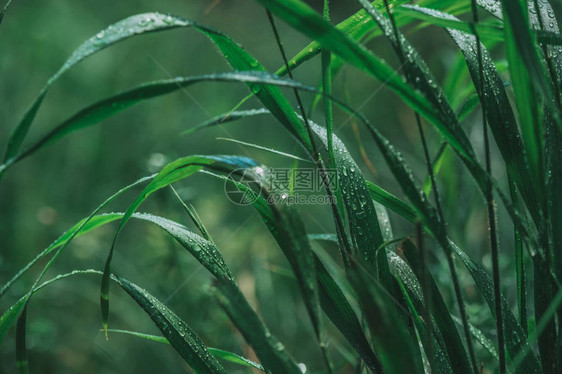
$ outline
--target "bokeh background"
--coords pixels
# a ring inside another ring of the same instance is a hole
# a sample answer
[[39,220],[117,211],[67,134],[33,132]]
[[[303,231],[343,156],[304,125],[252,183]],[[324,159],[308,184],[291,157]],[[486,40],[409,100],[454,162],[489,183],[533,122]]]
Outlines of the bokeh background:
[[[232,138],[303,156],[293,138],[273,118],[262,116],[186,135],[180,133],[230,109],[251,91],[241,84],[206,83],[138,105],[98,125],[76,132],[39,152],[10,170],[0,183],[0,283],[4,283],[46,246],[117,190],[143,176],[156,172],[167,162],[191,154],[237,154],[251,157],[272,167],[292,167],[292,160],[216,138]],[[114,22],[133,14],[151,11],[181,15],[229,34],[273,72],[282,62],[263,8],[253,1],[130,0],[117,2],[59,0],[55,1],[15,0],[0,27],[0,146],[4,148],[9,134],[46,81],[82,42]],[[322,367],[313,334],[286,260],[256,213],[249,207],[237,207],[226,198],[222,181],[201,174],[175,185],[183,200],[194,205],[238,279],[241,288],[274,334],[278,335],[298,361],[306,363],[310,372]],[[182,373],[190,370],[169,346],[113,333],[107,342],[100,331],[99,276],[90,275],[59,281],[35,295],[28,311],[28,346],[31,372],[47,373]],[[67,72],[50,90],[31,130],[29,141],[37,138],[86,105],[147,81],[232,70],[209,40],[193,29],[179,29],[132,38],[94,55]],[[150,224],[131,221],[119,239],[112,270],[147,289],[188,322],[209,346],[230,350],[253,358],[253,354],[208,291],[210,275],[165,233]],[[362,111],[402,150],[421,181],[425,180],[425,168],[413,113],[391,91],[352,67],[345,67],[334,81],[334,92]],[[490,267],[484,204],[472,181],[454,157],[448,156],[439,177],[451,235],[475,259]],[[335,126],[367,178],[403,197],[369,135],[337,108]],[[74,241],[44,279],[75,269],[102,269],[116,225],[107,225]],[[444,31],[431,27],[420,33],[407,33],[426,61],[442,84],[458,55]],[[158,334],[151,321],[128,296],[112,285],[111,327]],[[155,193],[140,209],[192,226],[172,192],[168,189]],[[299,208],[310,233],[333,232],[333,223],[327,206],[308,206]],[[491,318],[465,277],[471,320],[493,335]],[[0,300],[2,313],[26,291],[40,270],[37,265]],[[12,329],[0,346],[0,373],[15,371],[14,341],[15,333]],[[293,55],[310,41],[279,21],[278,25],[288,54]],[[313,86],[318,84],[321,63],[318,56],[295,71],[295,78]],[[478,151],[482,149],[480,118],[477,112],[462,123]],[[505,293],[515,301],[512,259],[506,254],[501,257]],[[333,1],[333,22],[339,22],[359,9],[355,2]],[[351,352],[335,330],[328,340],[337,363]],[[396,68],[398,63],[386,41],[378,39],[367,45]],[[512,229],[500,208],[502,252],[512,253]],[[431,261],[436,278],[446,285],[449,279],[437,247]],[[395,237],[413,234],[413,227],[391,213]],[[121,197],[106,211],[124,211],[140,191],[136,190]],[[433,155],[441,142],[436,133],[426,127]],[[493,163],[496,178],[505,183],[500,159]],[[360,139],[374,168],[368,166],[358,151]],[[253,98],[242,108],[259,108],[259,102]],[[322,124],[321,105],[311,118]],[[248,372],[227,364],[229,372]],[[322,1],[306,1],[321,10]],[[309,106],[313,98],[305,93],[305,105]],[[501,60],[501,48],[493,53]],[[458,81],[463,89],[469,82]]]

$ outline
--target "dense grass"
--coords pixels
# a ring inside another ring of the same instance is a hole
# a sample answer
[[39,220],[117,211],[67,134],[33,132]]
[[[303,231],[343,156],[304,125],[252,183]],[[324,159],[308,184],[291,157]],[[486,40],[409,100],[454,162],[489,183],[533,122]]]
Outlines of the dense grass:
[[[16,329],[16,359],[19,372],[28,372],[26,339],[27,309],[35,293],[51,283],[72,276],[99,274],[102,326],[106,333],[124,333],[147,339],[146,344],[169,343],[196,373],[224,373],[224,361],[271,373],[300,373],[303,366],[290,354],[300,347],[286,346],[271,333],[240,288],[235,277],[196,211],[178,199],[199,232],[166,218],[137,212],[150,195],[201,172],[223,180],[254,198],[252,204],[291,266],[286,282],[296,282],[313,335],[321,362],[303,364],[326,372],[385,373],[464,373],[497,372],[554,374],[562,372],[562,198],[562,42],[554,12],[547,0],[460,1],[422,0],[413,5],[401,0],[357,1],[357,13],[335,25],[330,20],[330,4],[325,0],[322,15],[301,0],[259,0],[274,35],[271,42],[278,47],[281,68],[274,74],[226,34],[181,17],[156,13],[138,14],[113,24],[83,43],[45,85],[9,136],[0,170],[0,178],[36,152],[85,127],[101,124],[104,120],[139,103],[198,83],[246,84],[252,92],[232,110],[187,131],[192,132],[256,116],[271,116],[292,135],[304,152],[296,154],[268,150],[317,170],[322,177],[337,169],[337,187],[325,182],[323,193],[330,197],[335,233],[321,236],[307,233],[302,207],[268,202],[273,192],[263,174],[269,167],[246,157],[218,155],[188,155],[167,164],[157,174],[144,177],[116,193],[42,252],[2,286],[0,298],[36,263],[42,264],[33,286],[0,318],[0,338],[4,338],[13,324]],[[49,89],[67,70],[95,53],[134,36],[186,27],[208,36],[234,71],[148,82],[85,107],[24,148],[29,131]],[[132,218],[154,224],[172,237],[212,275],[211,293],[254,351],[259,363],[217,348],[208,348],[190,325],[147,291],[114,273],[112,259],[119,246],[119,236]],[[332,82],[347,64],[382,82],[407,105],[415,122],[424,168],[412,171],[404,157],[385,137],[379,123],[361,113],[359,104],[332,90]],[[448,212],[465,207],[448,206],[441,193],[451,187],[440,166],[454,155],[473,181],[486,212],[491,272],[468,255],[451,233],[457,229],[449,224]],[[45,273],[75,238],[111,222],[119,222],[103,269],[68,272],[43,283]],[[387,191],[365,177],[334,129],[336,111],[344,112],[372,136],[356,147],[364,155],[363,147],[377,147],[400,191]],[[424,35],[430,26],[443,28],[458,50],[457,61],[442,87],[409,39],[411,35]],[[151,317],[163,336],[110,329],[110,287],[118,285]],[[289,60],[277,24],[280,20],[313,41]],[[473,285],[490,318],[482,326],[471,322],[471,309],[466,296],[467,284]],[[318,88],[296,82],[292,73],[309,59],[322,72]],[[364,45],[374,38],[386,38],[400,65],[393,67]],[[142,190],[124,213],[103,213],[115,198],[142,185]],[[393,237],[388,210],[407,223],[408,237]],[[516,287],[504,283],[514,277],[500,267],[500,250],[514,262]],[[325,343],[339,333],[352,353],[344,356]],[[479,124],[478,145],[463,126],[467,117]],[[514,242],[500,245],[499,230],[512,225]],[[240,108],[253,96],[260,100],[261,108]],[[255,190],[235,178],[243,172],[252,179]],[[463,74],[469,74],[468,87],[458,86]],[[507,174],[506,180],[497,180],[498,166]],[[429,259],[440,258],[444,266],[434,267]],[[440,138],[440,146],[428,141],[429,136]],[[312,110],[305,108],[305,97],[312,100]],[[422,186],[415,175],[427,175]],[[499,163],[492,163],[496,149]],[[340,333],[326,327],[332,323]]]

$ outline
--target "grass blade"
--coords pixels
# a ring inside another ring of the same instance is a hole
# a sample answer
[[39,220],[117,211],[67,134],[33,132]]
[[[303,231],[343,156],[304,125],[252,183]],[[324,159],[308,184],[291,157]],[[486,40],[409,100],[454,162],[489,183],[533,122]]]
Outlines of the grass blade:
[[[369,344],[367,340],[357,317],[353,309],[346,298],[345,295],[328,271],[318,256],[314,254],[315,269],[319,290],[319,297],[322,308],[326,314],[364,361],[366,365],[376,373],[381,373],[382,369],[379,361]],[[282,239],[279,237],[278,228],[279,223],[275,220],[271,207],[263,197],[259,196],[255,196],[255,200],[252,204],[274,237],[279,243]],[[246,192],[247,187],[234,181],[230,181]],[[337,244],[336,236],[329,238]],[[212,174],[219,178],[226,178],[221,176]]]
[[175,161],[165,166],[152,181],[142,192],[129,208],[121,220],[113,240],[106,262],[102,279],[100,293],[100,303],[103,328],[107,331],[109,311],[109,283],[112,257],[117,239],[121,231],[132,215],[145,200],[154,192],[195,173],[205,167],[211,167],[220,170],[229,172],[238,168],[249,167],[255,167],[256,163],[248,158],[229,156],[190,156]]
[[[259,364],[244,357],[231,352],[215,348],[207,347],[207,350],[214,356],[225,360],[231,362],[239,364],[243,366],[254,368],[264,371],[263,367]],[[123,334],[130,335],[144,339],[166,344],[171,344],[165,337],[126,330],[116,329],[109,329],[110,332],[122,333]]]
[[[58,71],[49,79],[14,130],[12,132],[9,138],[8,143],[4,157],[4,164],[17,155],[47,92],[53,83],[63,74],[73,66],[93,54],[105,48],[135,35],[181,27],[191,26],[191,22],[187,20],[155,13],[145,13],[132,16],[118,22],[101,31],[97,34],[86,41],[77,49],[73,53]],[[5,6],[0,17],[0,21],[10,2]]]
[[[536,192],[533,185],[528,161],[523,150],[523,145],[514,115],[504,88],[503,82],[498,73],[491,57],[485,48],[481,43],[477,44],[476,37],[463,32],[448,28],[447,31],[464,56],[481,102],[486,102],[486,115],[495,140],[506,164],[509,173],[515,178],[529,208],[533,212],[533,217],[538,218],[538,213],[536,209],[538,202]],[[404,6],[404,8],[411,9],[419,13],[430,15],[436,18],[447,20],[457,20],[453,16],[430,9],[417,6]],[[484,79],[479,78],[479,63],[477,53],[478,44],[481,50]]]
[[[429,360],[432,372],[441,373],[470,372],[470,364],[465,353],[464,361],[457,363],[448,357],[445,351],[445,344],[441,332],[433,329],[435,324],[433,320],[424,320],[417,310],[423,310],[425,301],[421,292],[422,287],[413,272],[407,265],[404,260],[394,253],[390,252],[384,254],[388,256],[394,270],[394,274],[407,301],[407,305],[412,319],[418,333],[421,337],[426,337],[426,339],[419,339]],[[429,333],[429,326],[433,327]]]
[[423,373],[416,340],[409,332],[400,316],[402,311],[395,305],[395,300],[391,299],[387,293],[375,289],[373,281],[365,276],[359,269],[354,268],[351,277],[351,282],[363,303],[363,308],[375,345],[378,349],[384,372],[389,374],[410,373]]
[[430,288],[427,293],[431,294],[431,305],[429,309],[433,315],[434,319],[439,331],[442,333],[442,337],[444,341],[444,347],[448,354],[453,370],[458,372],[467,371],[470,367],[470,363],[467,355],[451,315],[434,280],[425,264],[420,263],[420,258],[418,250],[412,242],[407,239],[402,242],[402,247],[405,256],[412,270],[418,279],[426,279],[426,287]]
[[274,373],[284,374],[287,373],[301,374],[301,370],[293,361],[285,350],[284,346],[271,334],[250,306],[238,288],[229,282],[221,281],[215,282],[215,296],[220,304],[229,316],[238,329],[244,336],[246,340],[251,344],[263,365]]
[[190,327],[161,302],[144,290],[125,279],[116,277],[115,280],[141,307],[150,317],[162,333],[174,348],[187,363],[198,373],[206,373],[213,374],[226,372],[220,364],[208,351],[206,346]]

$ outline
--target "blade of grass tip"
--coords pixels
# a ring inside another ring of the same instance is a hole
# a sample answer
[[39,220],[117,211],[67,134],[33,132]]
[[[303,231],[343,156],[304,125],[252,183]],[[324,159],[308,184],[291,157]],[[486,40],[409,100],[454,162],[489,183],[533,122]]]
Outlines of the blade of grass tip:
[[258,109],[242,110],[238,111],[236,110],[232,110],[226,113],[212,118],[206,121],[200,123],[182,132],[181,135],[188,135],[195,132],[208,127],[222,124],[235,121],[249,117],[252,117],[258,115],[266,114],[271,115],[270,111],[264,108],[260,108]]
[[[221,359],[247,367],[254,368],[263,371],[265,371],[263,367],[259,364],[242,356],[236,354],[232,352],[210,347],[207,347],[207,350],[214,356]],[[126,330],[118,329],[109,329],[110,333],[111,332],[119,333],[129,335],[156,342],[166,344],[171,344],[165,337]]]
[[401,216],[405,218],[409,221],[413,223],[417,220],[417,213],[409,205],[398,198],[389,192],[385,190],[379,186],[367,180],[367,187],[369,191],[370,197],[377,202],[397,213]]
[[[3,297],[15,282],[39,260],[47,255],[57,248],[64,244],[75,232],[77,237],[87,233],[92,230],[107,223],[112,222],[121,217],[119,216],[109,214],[107,215],[95,216],[90,219],[85,218],[77,223],[54,242],[42,251],[27,264],[16,273],[9,281],[5,283],[0,291],[0,297]],[[86,224],[85,221],[89,221]]]
[[100,305],[102,320],[102,325],[107,332],[109,312],[109,285],[111,265],[113,254],[118,237],[127,222],[138,208],[152,193],[169,185],[192,175],[205,167],[215,167],[219,170],[231,172],[236,169],[246,167],[254,167],[258,165],[252,160],[244,157],[226,156],[190,156],[173,161],[165,166],[130,206],[120,222],[111,244],[104,268],[104,274],[102,278],[100,290]]
[[[494,294],[495,302],[496,326],[498,339],[499,367],[500,374],[506,373],[506,360],[504,338],[504,329],[501,302],[501,289],[499,267],[499,245],[496,226],[497,218],[493,194],[492,185],[488,181],[486,195],[485,193],[488,213],[489,240],[492,260]],[[488,135],[488,123],[486,119],[486,100],[482,100],[482,117],[485,157],[486,171],[490,176],[492,173],[491,164],[490,145]],[[484,84],[484,75],[482,59],[482,49],[479,35],[475,27],[472,28],[476,39],[478,67],[479,71],[480,91],[480,97],[484,98],[483,86]],[[473,25],[477,25],[479,22],[476,0],[471,0]]]
[[167,307],[153,296],[144,290],[132,283],[122,278],[115,277],[115,280],[137,303],[150,317],[162,333],[172,346],[192,369],[198,373],[205,373],[214,374],[226,372],[219,362],[209,353],[206,346],[190,327]]
[[198,215],[193,206],[189,207],[187,205],[179,195],[175,189],[171,184],[170,187],[176,197],[190,218],[191,220],[202,234],[205,239],[212,241],[211,237],[208,231],[200,219]]
[[[2,166],[3,174],[11,166],[34,153],[46,145],[58,140],[68,134],[79,129],[96,124],[144,100],[171,93],[193,84],[213,81],[246,83],[252,85],[262,83],[265,88],[268,82],[283,82],[281,78],[261,72],[231,72],[233,73],[213,74],[205,76],[168,79],[147,83],[132,89],[105,99],[83,109],[57,126],[16,157],[12,158]],[[281,95],[279,87],[273,87],[270,91]],[[291,112],[300,126],[300,122],[292,111]],[[283,120],[283,124],[291,123]],[[294,132],[290,126],[288,130]],[[292,82],[291,87],[296,86]],[[266,89],[262,89],[266,95]],[[287,107],[282,110],[287,111]]]
[[243,145],[275,154],[279,155],[299,161],[305,162],[310,164],[314,164],[314,162],[308,159],[303,158],[284,152],[251,143],[244,142],[236,139],[219,137],[218,136],[217,140],[227,141]]
[[[4,163],[17,156],[19,151],[45,96],[52,85],[57,79],[73,66],[93,54],[116,43],[136,35],[181,27],[186,27],[192,25],[191,21],[168,15],[164,15],[157,13],[145,13],[132,16],[122,20],[108,27],[89,39],[76,49],[63,65],[47,82],[26,112],[21,120],[10,135],[4,157]],[[4,13],[11,1],[3,9]]]

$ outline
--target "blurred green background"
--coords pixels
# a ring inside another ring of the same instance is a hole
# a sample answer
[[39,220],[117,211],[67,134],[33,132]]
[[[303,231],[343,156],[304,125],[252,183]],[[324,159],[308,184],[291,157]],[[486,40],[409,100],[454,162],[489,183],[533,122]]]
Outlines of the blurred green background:
[[[73,134],[44,149],[10,170],[0,183],[0,283],[4,283],[46,246],[117,190],[139,178],[159,170],[167,162],[190,154],[236,154],[249,156],[269,166],[292,167],[292,160],[218,139],[225,136],[303,156],[301,150],[287,132],[270,117],[262,116],[182,136],[182,131],[229,110],[251,91],[239,84],[206,83],[141,104],[97,125]],[[182,1],[178,0],[109,2],[15,0],[0,27],[0,146],[4,147],[9,134],[46,81],[84,40],[111,24],[130,15],[150,11],[181,15],[230,35],[273,72],[282,62],[263,8],[251,1]],[[31,372],[49,373],[182,373],[190,370],[169,346],[113,333],[107,342],[100,331],[99,276],[72,277],[48,287],[34,297],[28,312],[28,345]],[[310,370],[322,367],[317,346],[296,285],[287,274],[288,264],[253,208],[235,206],[224,195],[223,182],[201,174],[175,186],[184,200],[194,205],[233,271],[248,299],[299,362],[306,362]],[[73,68],[54,84],[39,113],[28,139],[37,138],[86,105],[146,81],[232,70],[209,40],[192,29],[180,29],[135,37],[102,51]],[[206,288],[211,277],[190,255],[157,227],[132,221],[119,239],[112,269],[146,289],[186,320],[208,345],[255,358]],[[402,150],[421,181],[425,178],[425,169],[413,112],[380,83],[353,68],[345,67],[334,82],[334,92],[362,111]],[[440,176],[451,235],[472,257],[490,267],[484,205],[470,178],[455,159],[448,156]],[[336,128],[368,179],[403,197],[368,134],[361,127],[356,134],[348,115],[336,109]],[[44,279],[75,269],[102,269],[116,225],[108,225],[74,241]],[[444,31],[431,27],[420,33],[407,33],[442,83],[457,55]],[[151,321],[129,297],[112,285],[111,327],[158,334]],[[140,209],[192,226],[169,188],[153,195]],[[328,206],[307,206],[300,209],[310,234],[334,231]],[[0,346],[0,373],[15,371],[14,334],[12,330]],[[0,301],[3,312],[25,292],[40,270],[38,265]],[[474,322],[492,328],[491,319],[467,283],[465,290]],[[287,53],[292,56],[310,41],[278,22]],[[297,69],[295,79],[315,86],[320,76],[319,56]],[[333,22],[341,21],[359,9],[355,2],[333,1]],[[463,123],[478,151],[483,147],[477,113]],[[395,67],[399,66],[387,42],[377,39],[367,45]],[[504,291],[515,301],[511,259],[503,256]],[[328,341],[338,363],[349,351],[335,330]],[[511,252],[512,230],[500,210],[501,244]],[[395,237],[413,234],[413,227],[391,214]],[[431,258],[436,277],[445,284],[449,281],[439,253]],[[107,211],[124,211],[136,196],[138,189],[117,200]],[[359,137],[376,172],[366,165],[358,150]],[[427,131],[433,155],[441,142],[436,133]],[[505,183],[500,162],[494,163],[495,176]],[[322,124],[321,106],[311,118]],[[254,98],[242,108],[261,107]],[[247,372],[227,364],[229,372]],[[305,94],[305,105],[310,105],[312,96]],[[322,1],[307,2],[320,9]],[[292,91],[285,92],[294,103]]]

